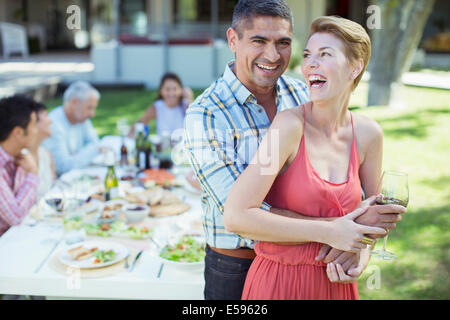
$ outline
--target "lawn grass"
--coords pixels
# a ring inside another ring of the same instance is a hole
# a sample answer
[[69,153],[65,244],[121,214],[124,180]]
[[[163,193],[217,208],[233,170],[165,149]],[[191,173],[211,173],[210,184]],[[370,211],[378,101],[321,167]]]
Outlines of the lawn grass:
[[[374,119],[382,126],[384,134],[384,144],[383,165],[384,169],[395,169],[407,172],[409,177],[410,195],[408,211],[403,220],[389,236],[388,249],[396,253],[399,259],[393,261],[383,261],[372,259],[370,264],[377,267],[369,268],[358,281],[361,299],[450,299],[450,166],[450,91],[411,87],[401,88],[400,97],[406,104],[406,108],[400,110],[384,107],[361,108],[356,110]],[[364,105],[367,100],[367,86],[363,83],[350,102],[352,106]],[[380,289],[370,289],[375,273],[380,270],[381,284]],[[381,246],[381,240],[377,246]]]
[[[399,95],[407,107],[403,109],[395,109],[384,107],[365,107],[367,99],[367,84],[362,82],[353,95],[350,104],[354,112],[362,113],[374,119],[382,126],[384,133],[384,144],[383,165],[384,169],[395,169],[407,172],[409,176],[410,196],[408,211],[403,220],[389,236],[388,249],[397,254],[398,260],[386,262],[372,259],[370,266],[358,281],[361,299],[450,299],[450,167],[450,91],[412,87],[401,88]],[[100,136],[108,134],[117,134],[116,121],[120,118],[126,118],[131,122],[136,120],[150,103],[154,101],[157,93],[141,90],[103,91],[97,114],[93,122]],[[61,97],[46,102],[50,108],[61,104]],[[379,273],[380,279],[380,288],[373,288],[373,279]],[[194,91],[196,97],[202,91]],[[154,122],[150,128],[154,130]]]

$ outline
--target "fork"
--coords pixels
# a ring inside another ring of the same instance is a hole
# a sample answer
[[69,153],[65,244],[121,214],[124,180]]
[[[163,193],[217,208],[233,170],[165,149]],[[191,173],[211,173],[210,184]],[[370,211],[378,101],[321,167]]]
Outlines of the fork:
[[127,258],[125,260],[125,267],[124,265],[125,269],[127,269],[129,268],[129,262],[128,264],[129,256],[127,256]]

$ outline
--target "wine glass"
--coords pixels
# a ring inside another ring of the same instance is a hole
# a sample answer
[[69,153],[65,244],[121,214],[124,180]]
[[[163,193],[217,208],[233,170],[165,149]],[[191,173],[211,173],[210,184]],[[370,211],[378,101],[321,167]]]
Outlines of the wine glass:
[[125,136],[129,133],[130,129],[130,125],[128,123],[127,119],[122,119],[124,118],[120,119],[116,122],[117,128],[123,138]]
[[[64,207],[67,200],[67,196],[65,188],[58,180],[54,183],[50,189],[41,200],[41,202],[45,202],[47,208],[50,207],[55,215],[59,217],[63,217],[64,213]],[[54,244],[58,242],[58,239],[51,237],[40,242],[43,244]],[[60,223],[54,224],[56,223],[47,223],[51,230],[60,229],[61,225]],[[41,205],[40,210],[46,209]]]
[[66,196],[65,192],[62,187],[59,183],[55,183],[49,191],[45,194],[44,199],[46,204],[56,212],[56,214],[62,214],[65,200],[66,200]]
[[[377,204],[395,204],[407,207],[409,200],[409,195],[408,178],[407,174],[402,172],[396,171],[384,171],[382,178],[381,197],[377,198]],[[388,235],[384,236],[383,249],[372,251],[371,255],[377,258],[385,260],[392,260],[396,259],[396,255],[386,250]]]

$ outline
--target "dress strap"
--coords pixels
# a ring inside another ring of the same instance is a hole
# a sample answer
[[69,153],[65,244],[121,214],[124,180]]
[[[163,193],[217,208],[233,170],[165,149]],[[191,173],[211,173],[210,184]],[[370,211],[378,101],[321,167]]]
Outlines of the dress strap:
[[356,137],[355,134],[354,124],[352,112],[350,110],[351,120],[352,128],[354,140],[355,140]]
[[[303,109],[304,120],[304,124],[303,128],[304,128],[305,128],[306,122],[306,109],[305,111],[306,107],[306,104],[304,104],[302,105]],[[302,129],[304,130],[306,129],[304,129]]]
[[355,168],[358,170],[359,170],[360,162],[359,152],[357,146],[356,140],[356,136],[352,112],[350,112],[351,118],[352,128],[353,134],[353,138],[351,152],[351,163],[352,165],[354,161],[355,162],[353,166]]

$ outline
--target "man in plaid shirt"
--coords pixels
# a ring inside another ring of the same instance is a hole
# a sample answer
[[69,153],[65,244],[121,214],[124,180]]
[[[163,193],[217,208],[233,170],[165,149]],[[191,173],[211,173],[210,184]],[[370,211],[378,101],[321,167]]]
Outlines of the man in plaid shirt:
[[10,226],[20,224],[21,222],[35,202],[37,197],[37,190],[39,181],[38,176],[38,167],[36,159],[32,156],[30,152],[26,152],[27,148],[32,144],[33,138],[37,133],[35,107],[37,103],[30,99],[23,96],[15,96],[0,100],[0,237]]
[[[290,9],[283,0],[261,1],[241,1],[235,6],[232,26],[227,33],[229,45],[237,59],[226,66],[223,76],[219,79],[191,104],[187,111],[185,121],[185,147],[196,176],[202,186],[203,223],[207,243],[205,263],[205,299],[240,299],[246,275],[255,254],[253,250],[254,242],[226,230],[223,219],[224,205],[228,194],[234,182],[250,162],[273,119],[278,112],[298,106],[310,100],[306,85],[298,80],[282,75],[288,66],[291,53],[292,29],[292,17]],[[268,211],[270,206],[264,203],[263,208]]]

